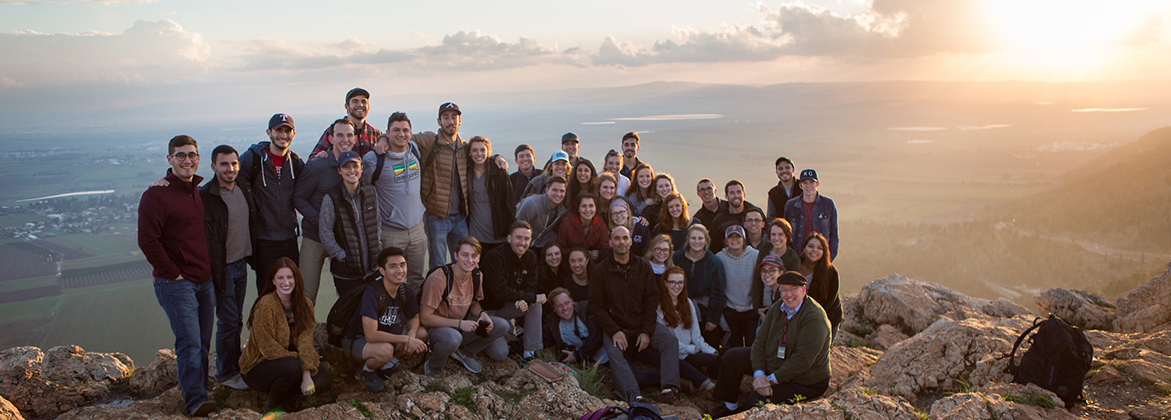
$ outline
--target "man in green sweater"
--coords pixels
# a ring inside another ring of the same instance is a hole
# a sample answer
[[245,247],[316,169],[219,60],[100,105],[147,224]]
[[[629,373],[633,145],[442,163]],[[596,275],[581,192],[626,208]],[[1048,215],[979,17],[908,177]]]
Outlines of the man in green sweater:
[[[724,417],[754,406],[760,401],[771,403],[794,403],[800,395],[805,402],[820,397],[828,387],[831,374],[829,359],[831,340],[829,320],[823,308],[814,300],[806,296],[806,279],[797,272],[789,271],[779,277],[781,300],[771,306],[765,316],[751,348],[743,347],[731,349],[724,355],[713,396],[725,403],[710,412],[712,418]],[[753,373],[752,389],[741,404],[737,404],[741,380],[749,372]]]

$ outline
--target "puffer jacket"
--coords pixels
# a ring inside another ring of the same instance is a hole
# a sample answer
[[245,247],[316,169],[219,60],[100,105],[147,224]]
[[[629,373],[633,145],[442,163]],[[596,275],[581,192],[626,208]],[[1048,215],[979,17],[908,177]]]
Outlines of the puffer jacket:
[[[467,179],[468,161],[468,151],[465,143],[457,132],[454,139],[432,132],[417,133],[412,138],[420,149],[423,161],[421,187],[421,197],[427,212],[439,217],[447,217],[451,201],[453,178],[453,168],[458,168],[459,180]],[[465,183],[461,182],[463,202],[468,200],[468,194]],[[434,159],[430,158],[432,153],[436,154]],[[462,207],[460,212],[467,214]]]

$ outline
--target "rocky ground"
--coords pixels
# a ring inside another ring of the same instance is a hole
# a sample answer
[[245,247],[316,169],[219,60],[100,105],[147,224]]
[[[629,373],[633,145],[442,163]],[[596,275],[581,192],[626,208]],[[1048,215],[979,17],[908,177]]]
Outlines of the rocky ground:
[[[825,397],[792,405],[769,405],[738,414],[732,419],[1171,419],[1171,264],[1167,271],[1114,302],[1084,291],[1051,289],[1034,298],[1043,313],[1053,313],[1082,328],[1095,348],[1095,361],[1086,381],[1085,398],[1069,411],[1057,396],[1034,385],[1012,384],[1005,357],[1019,334],[1039,315],[1004,299],[990,301],[969,297],[947,288],[894,275],[869,283],[858,295],[844,298],[846,317],[833,352],[833,378]],[[386,392],[366,393],[338,352],[322,347],[331,388],[305,400],[284,419],[573,419],[616,402],[607,398],[614,394],[605,366],[581,384],[572,376],[550,384],[523,367],[519,360],[486,361],[483,373],[470,374],[454,363],[448,363],[443,381],[422,375],[421,358],[408,358],[388,382]],[[183,419],[174,355],[170,350],[160,350],[148,366],[138,366],[122,353],[89,353],[76,346],[61,346],[44,351],[34,347],[18,347],[0,351],[0,419]],[[266,399],[261,393],[216,387],[211,393],[220,408],[210,419],[256,419]],[[703,412],[717,405],[708,395],[689,394],[674,405],[656,404],[665,414],[674,413],[681,419],[700,419]]]

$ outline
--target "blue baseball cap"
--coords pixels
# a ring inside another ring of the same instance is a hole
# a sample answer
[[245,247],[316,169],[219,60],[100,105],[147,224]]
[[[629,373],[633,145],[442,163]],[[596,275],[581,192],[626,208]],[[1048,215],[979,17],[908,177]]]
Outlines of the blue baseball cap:
[[347,163],[352,162],[350,161],[357,162],[360,166],[361,162],[361,158],[356,152],[350,151],[345,151],[339,155],[337,162],[337,167],[341,168]]
[[816,171],[812,169],[805,169],[801,171],[799,181],[809,180],[818,181],[818,177]]
[[563,161],[569,162],[568,154],[565,152],[560,150],[556,150],[552,155],[550,162]]

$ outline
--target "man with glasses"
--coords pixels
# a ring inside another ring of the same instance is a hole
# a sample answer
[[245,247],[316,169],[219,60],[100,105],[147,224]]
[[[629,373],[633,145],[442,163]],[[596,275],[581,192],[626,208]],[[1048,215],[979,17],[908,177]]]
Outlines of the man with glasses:
[[256,283],[258,294],[262,289],[269,268],[279,257],[287,257],[294,261],[299,260],[297,215],[293,205],[293,194],[297,177],[302,171],[304,164],[300,156],[290,150],[291,143],[296,133],[293,119],[287,114],[279,113],[271,116],[266,133],[270,140],[256,143],[240,156],[240,172],[251,184],[258,209],[253,268],[256,273]]
[[341,154],[352,150],[356,143],[355,124],[348,119],[337,119],[327,132],[331,133],[331,147],[325,157],[312,160],[306,164],[301,178],[295,185],[293,203],[302,216],[302,240],[298,264],[304,284],[304,295],[316,304],[316,299],[320,286],[321,274],[326,258],[330,256],[326,251],[319,233],[319,219],[323,198],[332,190],[342,183],[342,178],[338,170],[338,159]]
[[209,252],[204,221],[204,208],[197,187],[203,178],[195,175],[200,161],[197,142],[189,136],[179,135],[169,141],[167,160],[171,166],[166,175],[167,185],[149,188],[142,194],[138,211],[138,244],[145,258],[152,265],[156,298],[166,314],[175,335],[175,344],[179,381],[183,396],[185,414],[191,417],[203,417],[216,410],[215,404],[209,400],[205,384],[209,369],[209,354],[216,300],[209,259]]
[[763,244],[768,242],[768,236],[764,233],[765,221],[763,211],[758,208],[748,209],[743,221],[743,227],[745,230],[745,239],[748,245],[759,250]]
[[[702,205],[692,217],[697,219],[705,226],[712,226],[715,218],[717,214],[725,210],[727,206],[727,202],[717,197],[713,181],[707,178],[703,178],[697,184],[697,195],[701,199]],[[711,248],[718,252],[719,248]]]
[[[708,412],[712,418],[725,417],[755,406],[759,402],[791,404],[797,402],[795,396],[800,395],[807,401],[820,398],[828,387],[831,370],[829,360],[831,336],[830,323],[823,308],[814,300],[806,296],[806,279],[800,273],[789,271],[777,278],[780,300],[770,307],[759,328],[758,337],[751,346],[730,349],[724,354],[713,397],[725,403]],[[752,389],[743,402],[739,402],[739,390],[743,375],[753,373]]]

